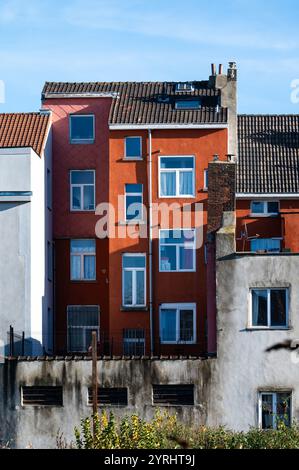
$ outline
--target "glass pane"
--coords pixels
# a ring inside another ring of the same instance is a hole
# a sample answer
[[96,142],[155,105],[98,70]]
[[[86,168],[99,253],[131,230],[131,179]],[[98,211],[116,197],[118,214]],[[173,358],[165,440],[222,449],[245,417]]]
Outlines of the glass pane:
[[124,355],[131,356],[143,356],[145,353],[145,345],[144,340],[138,340],[138,339],[134,341],[124,341],[123,346]]
[[93,140],[94,138],[94,120],[93,116],[76,116],[72,115],[74,116],[70,116],[71,124],[71,139],[74,140]]
[[287,426],[291,426],[291,397],[290,393],[277,393],[277,411],[276,409],[277,417],[277,424],[282,423],[283,423]]
[[92,171],[72,171],[71,174],[71,183],[74,184],[94,184],[94,172]]
[[160,160],[160,165],[161,169],[165,168],[166,169],[193,169],[194,167],[194,161],[193,157],[162,157]]
[[255,326],[268,326],[267,311],[267,291],[265,290],[255,290],[257,291],[252,291],[252,325]]
[[188,342],[193,341],[194,337],[193,324],[193,310],[181,310],[180,313],[180,341],[184,341]]
[[145,256],[130,256],[124,255],[123,258],[123,267],[128,268],[144,268],[145,266]]
[[127,184],[126,183],[125,188],[126,193],[142,193],[143,189],[143,185],[141,184]]
[[176,342],[176,310],[174,309],[164,309],[162,310],[161,311],[161,320],[160,329],[161,341],[166,342]]
[[137,271],[136,274],[136,286],[137,290],[136,295],[136,301],[137,305],[145,305],[145,284],[144,280],[145,276],[145,272],[143,271]]
[[160,189],[161,197],[170,196],[176,196],[176,173],[168,172],[161,172],[160,177]]
[[253,201],[251,205],[251,212],[254,214],[263,214],[264,212],[264,202]]
[[251,241],[251,251],[254,252],[260,251],[275,252],[280,252],[280,240],[268,239],[257,239]]
[[185,100],[187,101],[179,100],[181,101],[176,101],[175,105],[176,107],[176,109],[199,109],[200,107],[200,101],[198,100]]
[[68,315],[68,326],[92,326],[94,327],[99,325],[99,310],[98,306],[69,306],[67,311]]
[[76,210],[80,210],[81,208],[81,188],[79,187],[73,187],[72,190],[72,209]]
[[142,156],[141,145],[141,139],[138,137],[129,137],[131,138],[126,138],[125,144],[126,146],[126,157],[140,157]]
[[95,251],[95,240],[85,239],[87,240],[81,239],[83,240],[71,240],[71,252],[74,253],[94,253]]
[[129,271],[125,271],[124,274],[124,297],[123,302],[124,300],[124,305],[131,305],[133,304],[132,289],[132,280],[133,272]]
[[267,203],[268,207],[268,213],[278,214],[279,212],[279,203],[277,202],[269,202]]
[[142,329],[124,329],[123,334],[124,339],[136,339],[140,340],[145,338],[145,331]]
[[271,326],[275,327],[276,326],[280,326],[285,327],[286,325],[286,291],[282,290],[271,290]]
[[126,199],[126,220],[141,220],[142,218],[142,196],[128,196],[127,194]]
[[179,248],[180,256],[180,269],[183,270],[193,270],[194,268],[194,250],[191,248],[187,248],[181,247]]
[[81,278],[81,258],[80,256],[72,255],[71,258],[71,279],[74,280],[80,280]]
[[193,242],[195,238],[195,234],[194,230],[182,230],[179,229],[175,230],[161,230],[160,235],[160,239],[163,244],[185,244],[183,243],[188,242],[192,243]]
[[262,428],[265,429],[272,429],[273,427],[273,398],[272,394],[263,394],[262,397]]
[[163,271],[174,271],[177,269],[176,260],[176,246],[161,246],[160,250],[160,270]]
[[69,327],[68,330],[68,350],[71,352],[83,352],[84,348],[84,338],[83,333],[84,335],[84,329],[82,328],[77,328]]
[[84,210],[94,210],[94,205],[95,207],[94,200],[94,186],[84,186]]
[[84,256],[84,279],[92,280],[96,279],[96,261],[95,256],[91,256],[87,255],[88,256]]
[[180,177],[179,182],[180,180],[180,186],[179,191],[180,195],[188,195],[192,196],[194,192],[193,187],[193,172],[187,171],[189,172],[180,171]]

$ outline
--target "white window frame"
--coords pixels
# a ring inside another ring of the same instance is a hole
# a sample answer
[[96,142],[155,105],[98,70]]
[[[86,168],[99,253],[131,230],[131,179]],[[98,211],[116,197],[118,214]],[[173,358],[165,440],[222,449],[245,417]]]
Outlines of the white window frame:
[[[251,217],[271,217],[278,216],[280,212],[280,201],[278,200],[252,200],[250,204],[250,211]],[[263,205],[263,212],[259,213],[255,213],[252,211],[253,203],[257,203],[255,202],[262,203]],[[276,212],[272,213],[268,212],[268,203],[277,203],[278,205],[278,212]]]
[[[70,240],[70,267],[71,281],[78,282],[92,282],[96,280],[96,240],[94,239],[77,239],[73,238]],[[90,240],[95,241],[95,251],[93,252],[79,253],[72,253],[72,243],[73,239],[75,241],[83,241]],[[87,256],[94,256],[95,258],[95,276],[92,280],[91,278],[88,279],[84,277],[84,257]],[[72,265],[71,260],[72,262],[72,256],[80,257],[80,279],[74,279],[72,275]]]
[[[75,169],[77,170],[70,170],[70,208],[71,212],[93,212],[95,211],[96,203],[96,197],[95,176],[95,170],[89,169],[79,170]],[[74,185],[72,182],[72,173],[76,173],[74,172],[92,172],[93,174],[93,180],[94,180],[93,184],[88,183],[80,184],[75,183]],[[93,186],[94,190],[94,208],[92,209],[84,209],[84,187],[87,186]],[[73,208],[73,189],[75,188],[80,188],[80,202],[81,204],[80,209],[77,209]]]
[[[196,228],[174,228],[172,229],[159,229],[159,273],[166,273],[187,272],[196,272]],[[187,242],[183,244],[178,242],[176,243],[166,243],[168,244],[161,243],[161,232],[166,231],[177,231],[175,230],[188,231],[193,231],[194,235],[194,241]],[[161,246],[176,246],[176,262],[177,270],[161,270]],[[186,269],[188,270],[181,269],[179,268],[180,262],[180,247],[193,248],[193,270]]]
[[208,169],[204,169],[204,191],[208,191]]
[[[93,144],[95,141],[95,115],[93,114],[70,114],[69,117],[69,135],[70,143],[73,144]],[[93,138],[87,139],[72,139],[72,119],[73,117],[77,118],[88,117],[92,117],[93,119]]]
[[289,394],[290,396],[290,423],[292,423],[293,409],[292,410],[293,404],[293,395],[291,390],[280,390],[275,392],[271,391],[267,392],[268,391],[260,391],[258,394],[258,425],[261,430],[263,429],[262,424],[262,397],[265,395],[270,395],[273,397],[272,414],[273,429],[276,430],[277,428],[277,420],[275,419],[277,416],[277,395],[280,394]]
[[[141,222],[144,220],[143,195],[143,184],[141,184],[142,188],[142,189],[141,193],[133,192],[127,192],[126,189],[126,185],[129,184],[140,184],[138,183],[127,183],[126,182],[125,187],[124,207],[125,221],[128,223],[135,223]],[[139,218],[131,219],[127,219],[127,196],[140,196],[141,194],[141,217]]]
[[[161,344],[166,344],[170,345],[177,344],[184,344],[191,345],[196,344],[197,338],[196,340],[197,335],[196,326],[196,303],[173,303],[171,304],[161,304],[159,310],[159,333],[161,341]],[[163,341],[161,331],[161,326],[162,310],[176,310],[176,341]],[[180,338],[180,310],[193,310],[193,341],[181,341]]]
[[[142,136],[126,136],[124,139],[124,158],[128,160],[141,160],[143,159],[142,154]],[[126,147],[126,143],[128,139],[139,139],[140,143],[140,147],[141,155],[139,156],[128,156],[127,154]]]
[[[125,308],[146,308],[147,295],[146,284],[147,280],[146,269],[147,271],[146,254],[144,253],[123,253],[122,258],[122,306]],[[137,295],[136,272],[140,272],[140,271],[144,272],[144,304],[137,304]],[[124,273],[129,271],[132,272],[132,304],[128,305],[125,304],[125,284]],[[124,268],[123,261],[124,257],[143,257],[145,260],[145,268],[135,267]]]
[[[158,163],[159,181],[158,180],[159,188],[159,198],[164,199],[195,199],[196,175],[196,160],[194,155],[164,155],[160,155]],[[170,169],[172,168],[167,169],[161,168],[161,158],[193,158],[193,169],[188,168]],[[172,196],[161,195],[161,173],[176,173],[176,194]],[[183,195],[179,194],[179,183],[180,179],[179,177],[181,171],[188,172],[192,172],[193,176],[193,195]]]
[[178,92],[183,92],[190,93],[194,91],[194,87],[193,83],[189,82],[180,82],[176,84],[175,91]]
[[[289,323],[289,288],[277,287],[273,287],[269,288],[265,287],[266,288],[250,288],[250,300],[249,305],[250,303],[249,320],[249,329],[260,330],[288,330],[290,326]],[[271,326],[271,291],[273,290],[284,291],[286,294],[286,326]],[[253,325],[253,291],[267,291],[267,326],[257,326]]]
[[[75,330],[78,329],[82,330],[84,340],[82,342],[86,348],[86,337],[85,332],[88,330],[97,331],[97,341],[99,344],[100,340],[100,309],[99,305],[67,305],[67,351],[70,352],[77,352],[86,353],[88,349],[83,349],[82,351],[72,351],[70,350],[69,339],[69,328],[71,328]],[[69,322],[68,318],[69,312],[69,308],[75,308],[73,307],[81,308],[85,308],[90,307],[99,309],[98,310],[98,326],[73,326],[69,327]]]

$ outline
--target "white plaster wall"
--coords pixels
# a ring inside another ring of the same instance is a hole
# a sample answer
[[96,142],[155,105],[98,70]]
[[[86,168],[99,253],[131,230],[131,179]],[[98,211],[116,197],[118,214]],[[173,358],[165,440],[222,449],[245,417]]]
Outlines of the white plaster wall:
[[[299,364],[293,364],[291,353],[285,350],[269,353],[264,352],[267,348],[277,343],[290,339],[299,338],[299,256],[272,255],[268,256],[244,256],[232,256],[217,262],[217,319],[218,341],[218,358],[213,364],[211,375],[211,392],[209,400],[208,423],[213,426],[218,425],[225,425],[234,430],[247,430],[252,426],[258,426],[258,394],[260,390],[293,390],[293,399],[292,408],[293,418],[299,419]],[[260,331],[248,330],[249,300],[249,289],[257,286],[264,287],[290,287],[290,302],[289,306],[290,320],[290,329],[286,331]]]

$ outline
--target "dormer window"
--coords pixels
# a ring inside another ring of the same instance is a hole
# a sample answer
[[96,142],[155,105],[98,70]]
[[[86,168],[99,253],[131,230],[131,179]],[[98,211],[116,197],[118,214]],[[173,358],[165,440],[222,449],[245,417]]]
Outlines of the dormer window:
[[192,92],[194,91],[194,87],[192,83],[188,82],[183,82],[181,83],[177,83],[176,86],[176,92]]
[[201,104],[200,100],[177,100],[175,103],[175,108],[178,110],[193,110],[200,109],[201,105]]

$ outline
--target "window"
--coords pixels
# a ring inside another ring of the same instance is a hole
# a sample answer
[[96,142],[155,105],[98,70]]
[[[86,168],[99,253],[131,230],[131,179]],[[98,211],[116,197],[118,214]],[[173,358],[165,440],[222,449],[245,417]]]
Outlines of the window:
[[281,240],[279,239],[257,239],[255,240],[251,240],[251,252],[263,251],[271,253],[279,253],[281,249]]
[[95,136],[95,119],[94,115],[70,115],[70,139],[71,143],[76,144],[89,144],[94,142]]
[[72,170],[70,174],[71,182],[71,211],[94,211],[95,207],[95,171],[91,170],[82,171],[78,170]]
[[194,180],[194,157],[183,156],[181,157],[160,157],[159,161],[160,169],[160,197],[194,197],[194,191],[195,187]]
[[200,109],[201,105],[201,104],[200,100],[177,100],[175,103],[175,108],[178,110],[193,110]]
[[181,82],[176,84],[176,92],[190,92],[194,91],[194,87],[192,83],[188,82]]
[[146,258],[144,254],[139,255],[137,254],[125,254],[122,261],[123,263],[123,306],[128,307],[145,307],[146,303]]
[[68,306],[67,309],[68,341],[68,352],[87,352],[89,347],[91,346],[92,338],[92,332],[96,330],[98,339],[100,338],[99,321],[99,306]]
[[132,136],[134,137],[126,137],[125,140],[125,158],[139,159],[142,158],[142,137],[138,137]]
[[160,338],[162,343],[167,344],[175,344],[180,343],[191,344],[195,344],[196,340],[196,304],[165,304],[160,306]]
[[[128,406],[128,392],[127,388],[97,388],[97,404],[104,406]],[[92,388],[88,388],[88,405],[92,405],[93,401]]]
[[84,280],[82,281],[95,280],[96,278],[96,249],[95,240],[81,239],[83,240],[71,240],[71,280]]
[[204,172],[204,190],[207,191],[208,189],[208,169],[205,169]]
[[143,220],[143,184],[125,184],[125,207],[126,221],[139,221]]
[[259,398],[259,422],[260,428],[265,430],[270,429],[277,429],[280,423],[284,423],[287,427],[291,425],[291,408],[292,396],[291,392],[261,392]]
[[52,210],[52,186],[51,173],[50,169],[47,169],[47,205],[48,209]]
[[30,405],[33,406],[63,406],[63,390],[61,386],[23,386],[21,390],[21,400],[22,406]]
[[48,241],[47,244],[47,260],[48,280],[51,281],[53,280],[53,260],[52,247],[52,243]]
[[184,229],[180,230],[160,230],[160,271],[163,272],[195,271],[196,250],[195,243],[195,229],[188,230]]
[[194,405],[194,385],[153,385],[153,405],[184,406],[189,406]]
[[145,333],[143,329],[124,329],[123,334],[123,354],[126,356],[144,356],[145,352]]
[[288,328],[288,297],[287,299],[288,289],[278,289],[255,289],[251,291],[252,301],[252,327],[269,328],[277,329],[282,328]]
[[252,201],[251,204],[251,211],[252,215],[272,216],[280,214],[279,213],[279,202],[275,201]]

